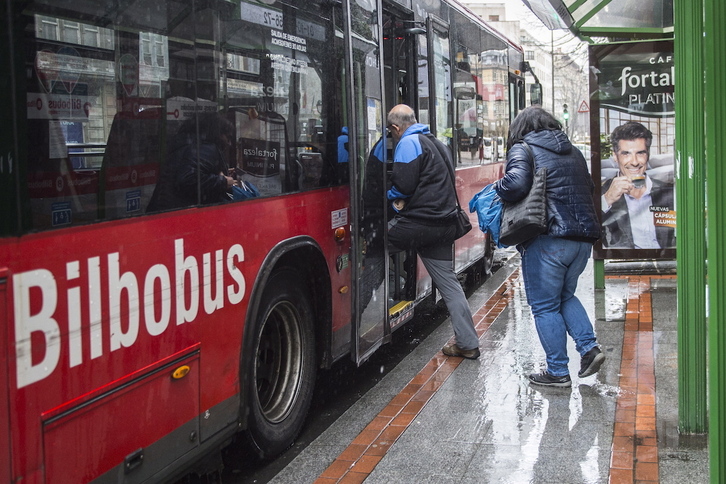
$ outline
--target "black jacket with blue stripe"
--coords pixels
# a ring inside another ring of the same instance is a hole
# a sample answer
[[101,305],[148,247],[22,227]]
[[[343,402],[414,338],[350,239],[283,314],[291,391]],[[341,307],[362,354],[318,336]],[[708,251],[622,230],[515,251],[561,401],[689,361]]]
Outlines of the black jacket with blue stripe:
[[398,199],[405,200],[405,205],[398,215],[428,225],[444,225],[453,224],[455,220],[456,196],[452,179],[453,162],[450,150],[430,133],[429,128],[425,125],[418,123],[408,127],[395,147],[393,168],[391,178],[392,186],[387,193],[387,198],[392,201]]

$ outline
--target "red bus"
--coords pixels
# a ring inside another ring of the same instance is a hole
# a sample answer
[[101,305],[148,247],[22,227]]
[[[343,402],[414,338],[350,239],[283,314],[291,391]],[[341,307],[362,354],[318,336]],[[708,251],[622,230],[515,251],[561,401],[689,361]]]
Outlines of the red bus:
[[[244,438],[260,456],[273,456],[289,446],[300,430],[311,400],[317,371],[344,357],[362,363],[412,316],[416,307],[436,301],[436,290],[414,254],[389,255],[385,244],[388,209],[385,194],[389,163],[370,162],[378,139],[388,153],[391,145],[383,137],[387,109],[406,102],[455,153],[459,198],[465,206],[473,194],[503,173],[502,161],[483,156],[482,140],[505,137],[509,121],[524,105],[523,51],[452,0],[307,0],[152,0],[120,1],[2,0],[4,31],[0,39],[2,129],[0,133],[0,414],[0,481],[25,483],[156,482],[172,480],[205,454],[236,438]],[[494,248],[476,229],[455,244],[457,271],[487,272]],[[231,193],[217,181],[249,188]]]

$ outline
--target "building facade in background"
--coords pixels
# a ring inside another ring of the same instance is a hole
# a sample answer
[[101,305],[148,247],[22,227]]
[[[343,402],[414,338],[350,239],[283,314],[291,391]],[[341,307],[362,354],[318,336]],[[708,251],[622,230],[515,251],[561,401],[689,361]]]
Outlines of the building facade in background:
[[[512,5],[517,2],[495,3],[466,0],[459,0],[469,9],[504,35],[520,44],[524,48],[525,58],[543,89],[543,107],[553,113],[562,123],[573,142],[580,144],[589,144],[589,103],[587,96],[588,66],[587,51],[584,44],[573,37],[569,32],[559,31],[555,34],[545,28],[539,20],[522,4]],[[534,82],[533,74],[527,73],[528,82]],[[565,108],[569,117],[565,119]],[[528,96],[527,104],[531,104]]]

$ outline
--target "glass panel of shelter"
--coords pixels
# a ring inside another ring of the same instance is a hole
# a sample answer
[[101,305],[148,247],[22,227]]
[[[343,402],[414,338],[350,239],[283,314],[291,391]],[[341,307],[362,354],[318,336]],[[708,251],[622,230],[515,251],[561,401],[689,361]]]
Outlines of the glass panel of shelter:
[[603,27],[636,29],[641,28],[664,28],[673,27],[673,0],[612,0],[602,7],[602,0],[587,0],[571,12],[573,19],[577,22],[596,9],[596,13],[584,23],[582,27]]

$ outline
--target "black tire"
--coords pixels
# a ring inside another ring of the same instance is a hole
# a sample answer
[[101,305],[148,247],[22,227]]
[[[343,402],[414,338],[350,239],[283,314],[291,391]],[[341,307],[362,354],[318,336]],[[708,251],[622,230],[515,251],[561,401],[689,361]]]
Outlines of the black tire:
[[308,293],[300,276],[294,269],[279,270],[271,276],[261,299],[258,323],[253,327],[251,354],[247,371],[248,419],[247,433],[248,439],[257,455],[263,459],[274,457],[289,447],[302,429],[313,395],[316,372],[313,314]]

